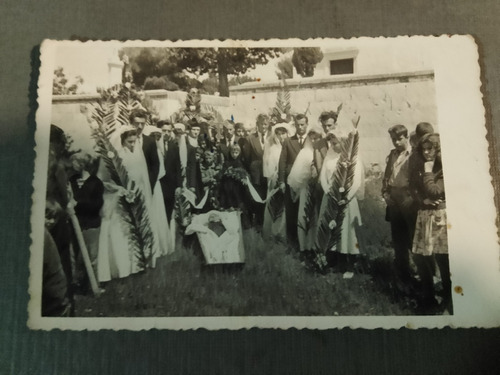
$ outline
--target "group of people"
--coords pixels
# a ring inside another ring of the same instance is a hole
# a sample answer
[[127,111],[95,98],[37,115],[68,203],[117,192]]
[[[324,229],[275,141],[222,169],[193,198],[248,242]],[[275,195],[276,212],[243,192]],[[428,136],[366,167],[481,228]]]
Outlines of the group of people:
[[446,206],[439,134],[435,133],[432,124],[422,122],[417,125],[415,131],[410,134],[404,125],[396,125],[390,128],[389,132],[394,148],[388,156],[383,181],[382,195],[387,204],[386,220],[390,222],[393,244],[395,252],[395,269],[400,280],[408,285],[412,283],[413,277],[410,262],[410,252],[420,280],[419,302],[424,311],[432,311],[438,308],[433,280],[438,268],[442,284],[441,307],[452,313],[451,283],[448,256]]
[[[362,224],[358,201],[364,194],[364,165],[358,156],[346,200],[341,203],[345,213],[342,220],[340,240],[328,248],[319,248],[317,240],[319,220],[328,208],[330,190],[337,177],[337,168],[347,136],[340,131],[337,122],[338,112],[322,112],[317,124],[310,124],[307,115],[297,114],[291,121],[271,119],[267,114],[259,114],[253,132],[240,123],[225,120],[222,132],[217,132],[213,126],[195,117],[183,123],[172,123],[166,120],[148,126],[149,116],[145,110],[132,111],[129,124],[120,126],[109,138],[113,151],[107,154],[109,160],[118,156],[128,184],[124,187],[102,159],[87,156],[64,164],[64,134],[58,127],[52,126],[48,178],[44,264],[43,315],[60,315],[66,313],[74,291],[72,286],[78,278],[78,265],[71,222],[70,215],[77,216],[97,280],[102,283],[138,272],[144,267],[131,242],[130,222],[119,201],[132,202],[140,195],[146,218],[149,222],[151,255],[149,266],[154,266],[157,257],[175,252],[178,237],[187,238],[185,231],[193,216],[214,210],[239,212],[243,229],[254,228],[267,240],[283,242],[296,249],[305,265],[324,272],[325,267],[317,267],[318,259],[323,257],[330,268],[360,253],[356,230]],[[435,272],[434,261],[438,264],[447,300],[451,301],[447,252],[445,203],[439,141],[430,124],[420,123],[412,139],[403,125],[397,125],[388,130],[395,147],[389,155],[383,182],[383,196],[387,203],[387,218],[390,222],[395,252],[395,267],[401,280],[410,282],[412,278],[409,251],[413,253],[421,283],[425,303],[430,304],[434,300],[433,277]],[[64,279],[68,288],[63,290]]]

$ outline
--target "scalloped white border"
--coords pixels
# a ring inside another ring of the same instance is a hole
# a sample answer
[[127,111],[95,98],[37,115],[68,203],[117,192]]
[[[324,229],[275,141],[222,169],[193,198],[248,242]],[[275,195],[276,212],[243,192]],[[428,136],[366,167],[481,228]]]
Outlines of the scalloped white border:
[[[203,328],[212,330],[223,329],[274,328],[282,329],[293,328],[323,329],[348,327],[397,329],[403,327],[411,328],[472,327],[500,327],[500,288],[499,251],[492,179],[489,173],[488,144],[486,138],[485,115],[482,98],[477,46],[471,36],[446,36],[437,37],[429,36],[401,36],[393,38],[311,39],[272,39],[256,41],[227,40],[149,41],[94,41],[86,42],[45,40],[41,47],[41,63],[38,87],[38,110],[36,114],[36,152],[32,217],[32,237],[29,291],[30,295],[28,327],[34,329],[94,330],[109,329],[147,330],[152,328],[181,330]],[[354,41],[359,45],[376,41],[394,42],[395,48],[404,48],[405,42],[422,43],[432,52],[434,68],[439,130],[441,135],[447,197],[447,209],[449,224],[450,267],[454,286],[462,286],[463,295],[453,293],[455,312],[453,316],[372,316],[292,317],[288,316],[270,317],[214,317],[136,318],[50,318],[40,317],[44,212],[51,112],[51,95],[55,50],[57,46],[71,44],[105,44],[111,46],[180,47],[269,47],[332,46]]]

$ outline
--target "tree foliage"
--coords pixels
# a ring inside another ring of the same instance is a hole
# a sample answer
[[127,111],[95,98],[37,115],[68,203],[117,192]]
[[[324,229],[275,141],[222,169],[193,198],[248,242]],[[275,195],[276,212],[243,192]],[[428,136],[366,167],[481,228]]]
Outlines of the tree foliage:
[[122,56],[127,55],[130,62],[135,84],[142,86],[147,77],[158,77],[167,76],[168,80],[177,84],[179,88],[186,91],[192,87],[201,88],[200,82],[189,75],[199,76],[206,73],[218,75],[218,90],[221,96],[229,96],[228,75],[241,75],[260,64],[266,64],[270,59],[278,56],[282,50],[275,48],[124,48],[119,52]]
[[320,48],[316,47],[317,48],[295,48],[291,60],[299,75],[303,77],[312,77],[316,66],[323,58],[323,54]]
[[72,95],[76,94],[78,90],[84,81],[81,76],[77,76],[72,84],[68,86],[68,81],[62,67],[58,67],[58,68],[54,70],[53,83],[53,95]]
[[164,76],[160,77],[152,76],[154,77],[147,77],[145,80],[144,85],[144,89],[147,90],[162,89],[170,91],[175,91],[180,89],[179,85],[174,82],[173,82],[168,79],[168,76]]
[[277,74],[279,79],[289,79],[293,78],[293,71],[294,65],[293,65],[291,57],[287,56],[286,56],[280,60],[277,65],[278,69]]
[[118,200],[118,208],[127,225],[128,239],[130,247],[133,251],[133,255],[136,259],[138,267],[142,269],[153,266],[155,255],[154,244],[155,240],[151,230],[151,222],[144,195],[130,178],[120,156],[111,141],[112,135],[117,132],[120,127],[128,124],[130,115],[134,109],[144,108],[141,98],[141,94],[127,85],[117,85],[109,89],[101,91],[99,100],[92,108],[90,115],[91,133],[96,143],[96,150],[109,175],[111,182],[131,192],[131,197],[121,196]]
[[[119,50],[119,56],[123,59],[126,55],[129,61],[134,83],[138,86],[144,86],[146,89],[146,84],[155,86],[157,88],[163,88],[172,90],[176,86],[180,89],[186,91],[193,87],[199,87],[199,81],[187,75],[179,65],[179,48],[149,48],[127,47]],[[156,76],[156,80],[151,78]],[[166,87],[157,87],[162,85]],[[150,78],[148,82],[145,81]]]

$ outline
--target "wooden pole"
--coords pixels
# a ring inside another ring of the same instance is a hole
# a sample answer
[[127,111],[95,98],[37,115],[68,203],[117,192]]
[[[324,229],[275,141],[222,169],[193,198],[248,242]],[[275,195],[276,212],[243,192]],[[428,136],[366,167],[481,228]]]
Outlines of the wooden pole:
[[99,295],[101,292],[96,279],[91,262],[89,255],[88,250],[85,243],[81,229],[78,219],[74,213],[70,213],[71,220],[84,262],[85,266],[92,290],[94,295]]

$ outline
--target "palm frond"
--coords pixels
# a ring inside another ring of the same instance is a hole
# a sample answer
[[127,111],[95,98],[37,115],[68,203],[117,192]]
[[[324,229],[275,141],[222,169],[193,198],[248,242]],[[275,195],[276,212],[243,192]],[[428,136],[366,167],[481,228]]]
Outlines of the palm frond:
[[316,187],[317,181],[313,178],[307,186],[305,191],[306,195],[306,199],[304,207],[304,213],[302,222],[304,223],[302,228],[307,234],[314,225],[316,221],[317,215],[316,209],[317,205],[317,200]]
[[279,190],[269,199],[269,203],[267,206],[268,211],[273,222],[280,218],[283,215],[284,211],[284,193],[280,190]]
[[353,184],[358,152],[359,136],[358,131],[352,131],[349,135],[346,141],[342,144],[340,156],[332,179],[332,183],[329,192],[325,195],[326,203],[322,215],[319,220],[317,235],[315,246],[317,253],[322,253],[335,247],[339,247],[342,234],[342,225],[345,215],[348,199],[349,192]]
[[132,91],[124,86],[119,86],[101,92],[101,98],[94,107],[90,117],[97,126],[92,127],[92,136],[96,143],[96,149],[109,174],[111,179],[116,185],[126,188],[131,186],[134,191],[134,199],[130,202],[122,196],[118,201],[118,207],[129,232],[129,246],[141,269],[151,266],[154,256],[154,239],[151,229],[151,223],[143,193],[138,189],[134,188],[135,184],[129,177],[128,173],[117,151],[110,141],[110,136],[121,126],[128,123],[131,111],[141,105],[139,99]]
[[277,94],[275,106],[271,111],[271,118],[272,122],[276,123],[286,121],[290,121],[291,117],[291,96],[290,91],[286,83],[286,81],[283,77],[282,81],[281,90]]

